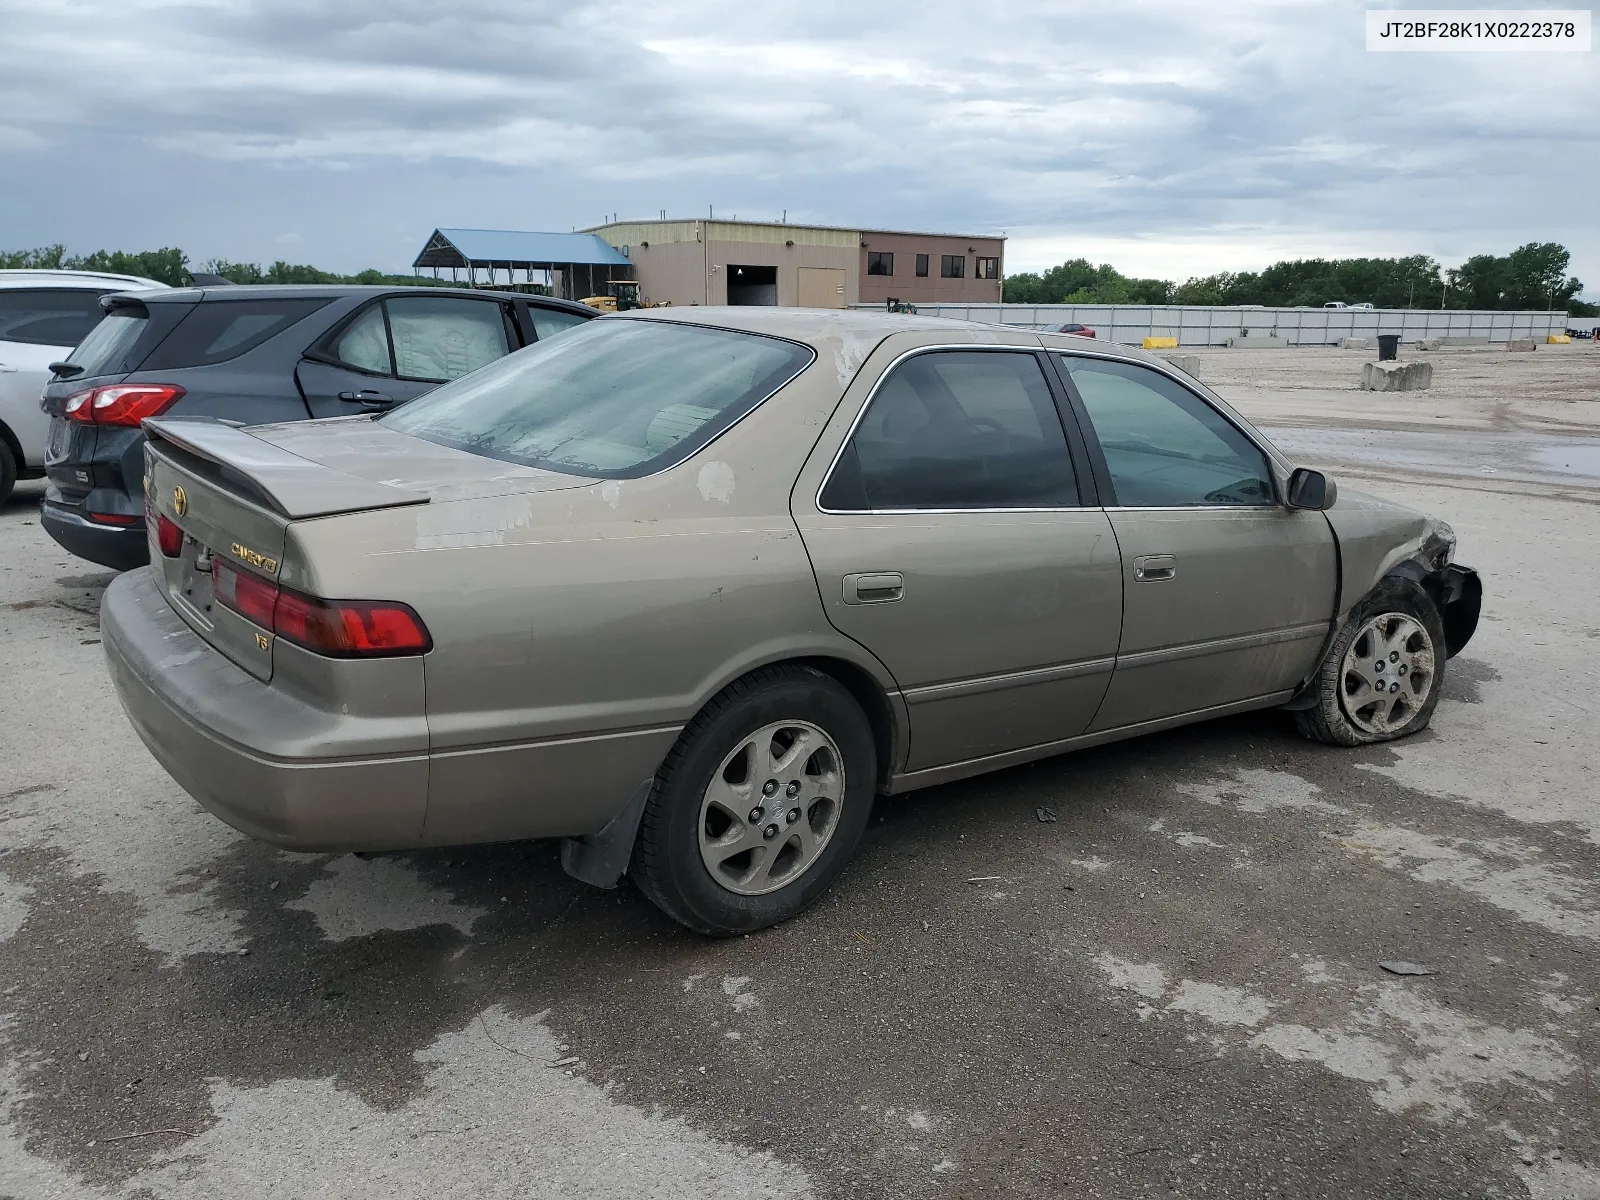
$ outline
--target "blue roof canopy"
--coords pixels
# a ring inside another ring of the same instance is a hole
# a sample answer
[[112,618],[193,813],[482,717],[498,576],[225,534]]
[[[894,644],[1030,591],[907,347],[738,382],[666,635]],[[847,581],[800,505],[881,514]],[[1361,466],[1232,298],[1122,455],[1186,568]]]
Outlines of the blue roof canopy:
[[631,261],[598,235],[590,233],[560,233],[441,228],[436,229],[412,266],[418,268],[431,267],[510,266],[554,269],[572,265],[609,266],[629,266]]

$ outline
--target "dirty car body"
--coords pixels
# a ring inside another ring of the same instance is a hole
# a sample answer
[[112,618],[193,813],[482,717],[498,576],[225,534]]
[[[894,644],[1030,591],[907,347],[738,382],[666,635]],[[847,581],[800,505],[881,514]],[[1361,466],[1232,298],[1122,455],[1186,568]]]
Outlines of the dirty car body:
[[[391,414],[238,429],[211,420],[149,420],[145,487],[153,566],[113,582],[103,605],[106,655],[126,710],[153,754],[203,806],[243,831],[291,849],[367,851],[539,837],[567,838],[563,861],[582,879],[610,885],[664,828],[660,797],[748,692],[815,679],[863,729],[861,751],[822,717],[807,717],[771,744],[818,734],[838,758],[789,785],[862,789],[865,800],[1213,716],[1275,706],[1306,708],[1338,631],[1383,581],[1429,597],[1447,629],[1437,666],[1471,637],[1481,591],[1475,574],[1450,562],[1455,538],[1440,522],[1299,470],[1217,396],[1145,353],[1072,337],[883,313],[678,309],[613,316],[506,358]],[[769,922],[744,871],[790,833],[757,819],[761,805],[700,830],[701,857],[714,876],[717,848],[747,837],[728,885],[744,909],[728,923],[673,914],[712,933]],[[702,822],[738,804],[711,800],[714,787],[748,787],[727,767],[694,767]],[[809,835],[804,814],[792,845],[821,862],[844,796]]]

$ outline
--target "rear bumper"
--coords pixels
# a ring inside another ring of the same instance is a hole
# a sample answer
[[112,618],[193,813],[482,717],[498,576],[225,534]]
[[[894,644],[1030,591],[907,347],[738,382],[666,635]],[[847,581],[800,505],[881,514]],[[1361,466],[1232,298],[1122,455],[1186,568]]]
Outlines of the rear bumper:
[[[345,730],[349,719],[322,711],[253,678],[209,646],[180,619],[162,595],[148,571],[135,571],[116,579],[107,590],[101,608],[102,637],[110,671],[124,709],[142,740],[169,774],[208,811],[244,833],[288,849],[307,851],[387,850],[420,845],[429,784],[427,751],[378,757],[338,754],[340,741],[368,737],[364,728]],[[318,757],[293,755],[294,743],[317,745]],[[266,745],[266,730],[281,736],[276,745]],[[417,713],[418,728],[425,728],[423,714]]]
[[96,523],[84,515],[82,509],[47,494],[42,504],[40,522],[47,533],[73,555],[123,572],[144,565],[150,560],[145,524],[142,518],[128,526],[115,526]]

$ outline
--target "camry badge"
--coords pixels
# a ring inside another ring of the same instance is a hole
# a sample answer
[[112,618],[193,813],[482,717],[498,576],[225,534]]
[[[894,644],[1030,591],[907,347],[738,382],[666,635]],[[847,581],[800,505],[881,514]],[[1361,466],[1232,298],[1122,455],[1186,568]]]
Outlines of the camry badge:
[[276,574],[280,565],[277,559],[269,557],[235,542],[230,545],[230,552],[239,559],[269,574]]
[[188,498],[185,490],[181,485],[174,488],[173,501],[175,514],[180,517],[186,514],[188,506]]

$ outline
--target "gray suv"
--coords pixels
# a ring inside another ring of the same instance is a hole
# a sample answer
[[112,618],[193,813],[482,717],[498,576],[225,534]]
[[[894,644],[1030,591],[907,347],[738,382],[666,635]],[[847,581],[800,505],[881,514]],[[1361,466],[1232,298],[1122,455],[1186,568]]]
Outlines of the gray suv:
[[56,370],[41,400],[51,424],[44,462],[48,483],[40,523],[66,550],[101,565],[126,570],[149,561],[143,491],[143,419],[159,415],[205,415],[248,426],[378,411],[401,404],[489,362],[598,316],[590,307],[542,296],[437,287],[305,286],[229,286],[118,293],[101,299],[106,315]]

